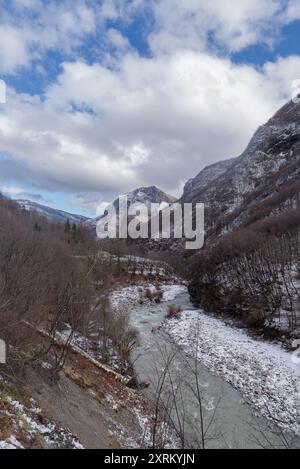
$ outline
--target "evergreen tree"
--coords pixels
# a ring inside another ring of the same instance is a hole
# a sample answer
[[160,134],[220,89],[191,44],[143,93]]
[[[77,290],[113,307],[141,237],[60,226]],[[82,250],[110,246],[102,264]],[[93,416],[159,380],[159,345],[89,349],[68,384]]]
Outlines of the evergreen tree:
[[72,227],[72,238],[74,242],[77,242],[77,228],[76,224],[73,224]]
[[69,218],[68,218],[65,225],[65,233],[69,234],[71,230],[71,226]]
[[36,222],[34,225],[34,231],[37,232],[41,232],[42,230],[41,226]]

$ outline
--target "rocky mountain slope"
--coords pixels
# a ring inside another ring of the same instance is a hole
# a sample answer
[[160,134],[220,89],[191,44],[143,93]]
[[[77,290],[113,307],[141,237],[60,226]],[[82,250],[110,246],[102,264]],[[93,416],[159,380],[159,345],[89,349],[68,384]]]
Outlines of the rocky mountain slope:
[[232,160],[223,161],[205,169],[195,178],[187,183],[181,202],[203,202],[206,208],[207,237],[226,233],[235,227],[268,217],[273,214],[280,213],[290,208],[296,208],[300,206],[300,163],[300,106],[290,101],[267,123],[258,129],[243,154]]
[[[52,222],[65,222],[69,219],[70,223],[82,224],[95,230],[98,222],[105,217],[106,212],[95,218],[90,219],[81,215],[72,214],[61,210],[56,209],[28,200],[15,200],[19,205],[26,210],[30,211],[34,211],[45,217]],[[142,187],[123,195],[127,197],[129,209],[133,204],[145,204],[149,209],[152,203],[163,204],[170,204],[176,202],[175,198],[165,193],[155,186],[149,187]],[[119,197],[107,208],[114,206],[118,212]]]
[[203,202],[206,208],[206,243],[203,249],[195,253],[189,263],[189,273],[190,277],[189,290],[195,304],[200,305],[204,310],[231,316],[259,335],[268,338],[278,338],[292,347],[292,340],[300,338],[300,291],[299,287],[300,269],[300,105],[290,102],[281,109],[264,125],[258,129],[244,153],[230,163],[227,170],[221,165],[216,165],[217,171],[211,176],[212,170],[208,171],[210,177],[206,178],[207,184],[203,183],[207,169],[198,175],[194,182],[187,185],[181,202]]
[[[123,195],[127,197],[127,205],[129,209],[133,204],[143,204],[150,208],[151,204],[155,203],[158,204],[170,204],[175,203],[176,199],[160,190],[155,186],[149,187],[142,187]],[[104,218],[107,212],[106,212],[96,218],[88,221],[85,224],[91,227],[95,230],[97,224],[100,220]],[[119,197],[106,210],[113,206],[116,210],[118,214],[119,207]]]
[[197,198],[197,194],[207,188],[211,184],[215,181],[226,172],[234,163],[235,159],[228,159],[230,160],[225,160],[206,167],[194,178],[190,179],[186,184],[184,188],[184,201],[192,200],[193,198]]
[[60,223],[66,222],[69,218],[70,223],[80,224],[87,221],[89,219],[80,215],[72,214],[59,210],[55,209],[27,200],[18,200],[16,201],[23,209],[30,211],[34,211],[45,217],[50,221]]
[[[181,203],[205,203],[206,235],[206,240],[215,239],[215,237],[231,231],[238,226],[250,224],[260,219],[265,219],[272,215],[281,213],[291,208],[300,208],[300,164],[300,105],[290,102],[281,109],[264,125],[257,130],[246,149],[239,157],[221,161],[205,168],[194,178],[189,180],[185,186],[183,195],[179,201]],[[63,212],[28,201],[18,201],[25,209],[37,211],[53,221],[65,221],[68,217],[72,223],[83,223],[95,230],[98,222],[103,219],[107,212],[94,219],[88,219],[84,217]],[[126,194],[128,201],[128,208],[133,204],[142,203],[150,207],[151,203],[168,204],[174,203],[175,199],[154,186],[139,188]],[[162,244],[165,249],[182,243],[169,243],[162,240]],[[150,242],[148,247],[157,249],[159,244]],[[118,210],[118,198],[108,208],[113,206]]]

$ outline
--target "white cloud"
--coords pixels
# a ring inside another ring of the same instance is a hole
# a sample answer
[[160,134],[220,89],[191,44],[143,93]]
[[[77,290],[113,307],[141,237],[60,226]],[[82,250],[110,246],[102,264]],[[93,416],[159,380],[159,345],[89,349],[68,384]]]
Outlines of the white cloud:
[[127,22],[138,12],[140,12],[146,9],[149,3],[151,8],[152,4],[152,0],[103,0],[99,8],[100,14],[103,19],[112,20],[120,19]]
[[30,192],[24,191],[25,190],[21,187],[10,185],[0,185],[0,192],[6,196],[17,200],[22,199],[30,200],[39,203],[49,203],[47,204],[51,203],[45,199],[39,194],[34,194]]
[[12,10],[5,9],[0,2],[0,9],[1,13],[0,20],[0,73],[15,73],[19,67],[30,66],[34,59],[42,58],[45,51],[50,50],[69,54],[73,53],[86,37],[87,35],[95,33],[100,19],[95,13],[95,8],[87,0],[64,0],[60,1],[52,0],[47,1],[37,0],[13,0],[12,5]]
[[32,178],[36,177],[45,184],[45,188],[86,193],[91,192],[110,194],[124,192],[139,186],[156,184],[169,192],[179,193],[179,189],[188,178],[194,175],[205,165],[218,160],[238,155],[247,144],[252,132],[275,112],[291,95],[291,84],[294,78],[300,76],[300,57],[283,58],[258,70],[249,66],[232,64],[230,60],[214,57],[208,54],[183,51],[168,56],[144,59],[134,54],[127,54],[115,70],[99,65],[88,65],[81,62],[65,64],[57,83],[48,90],[45,101],[25,95],[18,95],[10,89],[5,113],[0,114],[0,134],[2,150],[11,155],[18,164],[26,165]]
[[117,49],[122,52],[127,51],[130,49],[130,43],[128,39],[124,36],[117,30],[112,28],[110,28],[107,32],[106,36],[110,44]]
[[[184,182],[201,170],[203,166],[225,158],[236,156],[245,148],[252,133],[291,97],[291,83],[300,76],[300,56],[280,59],[259,69],[249,65],[238,65],[231,62],[228,53],[261,42],[271,45],[280,35],[282,26],[300,17],[299,1],[293,0],[232,0],[229,8],[226,0],[155,0],[104,0],[102,4],[85,0],[42,1],[38,0],[13,0],[18,15],[5,11],[0,22],[0,42],[5,40],[6,47],[0,47],[0,72],[15,72],[19,66],[29,66],[34,58],[43,58],[47,49],[70,54],[83,43],[87,35],[97,33],[106,20],[120,19],[128,23],[140,12],[153,20],[149,41],[153,57],[143,58],[131,46],[128,39],[115,28],[108,29],[103,43],[94,42],[94,47],[106,50],[105,62],[88,64],[79,58],[66,58],[59,76],[43,96],[31,96],[8,89],[8,99],[5,107],[0,110],[0,131],[1,149],[7,156],[0,160],[0,174],[17,181],[27,180],[29,184],[74,194],[72,202],[88,208],[97,206],[99,194],[101,200],[109,200],[114,195],[140,186],[157,184],[170,193],[179,194]],[[47,73],[47,64],[44,60],[38,67],[39,73]],[[34,10],[36,17],[34,22],[28,12]],[[111,56],[108,51],[115,48]]]
[[0,52],[0,70],[2,73],[9,72],[13,71],[16,67],[21,66],[28,66],[30,63],[30,55],[25,43],[22,32],[15,28],[9,25],[0,25],[0,41],[1,45]]
[[287,7],[286,17],[287,21],[293,21],[300,18],[300,5],[299,0],[290,0],[288,3],[288,9]]
[[261,43],[271,45],[280,35],[280,31],[282,26],[300,18],[299,0],[230,0],[215,0],[211,1],[203,0],[162,0],[152,2],[156,28],[149,38],[153,52],[164,52],[184,47],[195,50],[202,50],[211,47],[212,39],[217,47],[233,52],[239,51],[250,45]]
[[2,186],[1,187],[1,193],[2,193],[10,197],[16,198],[21,196],[22,195],[24,191],[23,189],[19,187],[13,186],[7,185],[9,186],[4,185]]
[[[12,0],[12,9],[5,9],[5,0],[0,0],[0,73],[14,73],[22,66],[29,66],[34,59],[42,58],[46,50],[53,50],[72,55],[89,35],[102,31],[107,21],[118,20],[129,24],[138,14],[145,23],[145,35],[154,54],[169,53],[183,48],[196,51],[208,51],[214,46],[230,52],[240,51],[247,46],[261,42],[271,46],[280,36],[281,28],[286,24],[300,18],[299,0],[231,0],[229,8],[227,0],[214,0],[210,2],[205,0],[106,0],[98,3],[87,0]],[[109,29],[103,42],[109,41],[123,51],[128,48],[128,41],[115,29]],[[151,30],[147,30],[147,22],[150,18]],[[101,40],[94,48],[101,50]]]

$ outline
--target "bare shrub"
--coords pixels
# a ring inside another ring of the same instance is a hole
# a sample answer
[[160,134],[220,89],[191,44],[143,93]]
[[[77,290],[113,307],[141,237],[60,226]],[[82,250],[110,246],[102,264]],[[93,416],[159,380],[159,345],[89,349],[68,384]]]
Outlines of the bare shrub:
[[179,319],[181,315],[182,311],[181,307],[179,306],[174,305],[170,305],[168,309],[167,318],[168,319]]
[[144,304],[145,294],[143,288],[139,288],[138,292],[139,296],[139,304],[142,305]]
[[164,296],[163,292],[160,287],[159,284],[156,288],[155,292],[154,293],[154,299],[155,303],[160,304],[163,300],[163,296]]
[[147,288],[145,292],[145,299],[146,299],[152,302],[154,301],[155,295],[153,291],[152,292],[151,288]]
[[113,343],[117,348],[120,361],[121,372],[125,374],[132,374],[131,354],[134,349],[139,343],[139,339],[138,332],[130,325],[129,316],[127,313],[120,314],[116,313],[110,316],[110,322],[108,326],[108,332],[109,336]]
[[150,302],[154,302],[158,304],[162,302],[163,298],[163,292],[160,287],[159,285],[154,288],[156,289],[147,288],[144,295],[145,299],[149,300]]

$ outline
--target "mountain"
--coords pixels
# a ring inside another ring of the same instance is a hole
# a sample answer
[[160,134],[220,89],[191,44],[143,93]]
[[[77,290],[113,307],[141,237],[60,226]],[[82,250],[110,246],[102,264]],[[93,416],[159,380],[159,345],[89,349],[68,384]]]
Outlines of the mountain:
[[189,281],[189,291],[194,304],[208,311],[232,317],[244,327],[248,327],[261,337],[282,340],[290,347],[294,338],[300,338],[300,160],[300,105],[290,102],[284,106],[264,125],[258,129],[244,152],[237,158],[228,162],[228,166],[221,163],[205,169],[193,180],[186,185],[181,202],[201,202],[205,204],[206,216],[206,242],[203,249],[194,253],[188,261]]
[[69,219],[70,223],[80,224],[86,222],[88,218],[80,215],[72,214],[59,210],[55,209],[27,200],[19,200],[15,201],[24,209],[30,211],[34,211],[45,217],[50,221],[58,223],[64,223]]
[[[300,208],[300,105],[290,102],[284,106],[264,125],[257,130],[244,152],[240,156],[218,162],[205,168],[197,175],[186,183],[183,194],[178,202],[182,204],[187,203],[205,203],[205,237],[206,245],[212,243],[241,226],[248,226],[260,220],[265,220],[274,215],[279,215],[293,209]],[[184,250],[185,240],[162,240],[143,240],[143,244],[146,250],[165,250],[172,251],[176,254],[193,254]]]
[[205,204],[206,210],[206,220],[207,238],[226,233],[241,225],[250,224],[260,219],[264,219],[272,215],[281,213],[291,208],[299,208],[300,176],[300,105],[290,102],[281,109],[264,125],[259,128],[251,140],[245,151],[238,157],[232,160],[222,161],[203,170],[193,179],[186,184],[183,196],[180,201],[184,203],[191,202],[200,202]]
[[215,180],[226,172],[234,163],[235,159],[228,159],[230,160],[225,160],[206,167],[194,178],[190,179],[186,184],[184,188],[184,199],[188,200],[192,200],[193,198],[197,198],[197,194],[205,189],[208,185],[212,184]]
[[[159,189],[155,185],[150,187],[142,187],[130,192],[123,195],[127,197],[127,204],[129,209],[133,204],[143,204],[150,208],[151,204],[155,203],[160,204],[173,204],[176,200],[175,198],[165,193]],[[90,226],[94,229],[96,229],[96,226],[99,221],[104,218],[106,212],[96,218],[86,221],[86,225]],[[119,198],[118,197],[108,208],[113,206],[118,212],[119,202]]]

